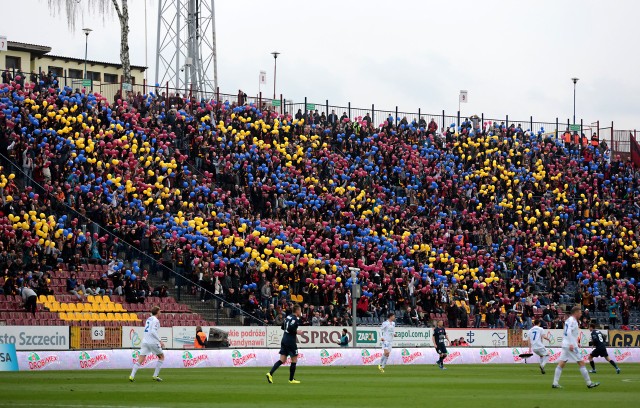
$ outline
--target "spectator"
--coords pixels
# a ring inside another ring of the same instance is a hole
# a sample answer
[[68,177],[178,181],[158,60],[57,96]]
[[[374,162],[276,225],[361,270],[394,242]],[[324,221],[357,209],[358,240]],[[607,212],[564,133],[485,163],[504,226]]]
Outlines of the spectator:
[[[76,274],[72,272],[69,277],[66,281],[66,292],[76,297],[77,300],[82,301],[83,299],[83,295],[86,297],[87,293],[84,285],[79,285],[76,276]],[[78,293],[82,291],[82,295]]]
[[21,290],[21,294],[24,304],[25,309],[29,312],[35,317],[37,308],[37,296],[35,291],[28,287],[23,287]]
[[453,300],[448,304],[446,312],[448,321],[448,327],[451,328],[456,328],[457,326],[458,314],[458,308]]
[[271,283],[267,280],[261,288],[261,292],[262,306],[266,308],[272,301],[271,287]]
[[412,307],[407,307],[406,315],[407,324],[416,327],[418,327],[420,323],[420,318],[418,313],[417,310],[410,308]]
[[611,328],[615,329],[618,322],[619,308],[619,306],[615,299],[611,299],[611,303],[608,308],[609,312],[609,324]]
[[112,291],[109,287],[109,283],[107,274],[102,274],[101,278],[97,281],[97,294],[100,295],[105,295],[110,296],[112,295]]

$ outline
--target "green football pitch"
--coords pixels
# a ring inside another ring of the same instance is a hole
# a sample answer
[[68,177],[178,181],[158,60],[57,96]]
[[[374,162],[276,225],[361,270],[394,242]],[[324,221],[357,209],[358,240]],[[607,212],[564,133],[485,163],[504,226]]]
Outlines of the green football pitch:
[[390,407],[474,407],[483,408],[506,407],[574,408],[599,407],[636,407],[640,402],[640,364],[621,364],[622,373],[618,376],[609,364],[599,363],[597,374],[592,374],[592,380],[601,382],[601,387],[587,390],[576,364],[566,367],[561,380],[564,389],[551,389],[551,382],[555,365],[548,365],[546,375],[541,375],[536,364],[520,365],[452,365],[444,372],[433,366],[389,366],[383,375],[374,366],[326,367],[299,367],[296,376],[302,384],[294,385],[288,383],[289,367],[281,367],[274,376],[274,384],[267,384],[264,368],[180,369],[166,369],[161,372],[162,383],[152,382],[152,369],[140,369],[134,384],[128,381],[129,372],[121,370],[87,371],[57,371],[0,373],[0,406],[15,407],[193,407]]

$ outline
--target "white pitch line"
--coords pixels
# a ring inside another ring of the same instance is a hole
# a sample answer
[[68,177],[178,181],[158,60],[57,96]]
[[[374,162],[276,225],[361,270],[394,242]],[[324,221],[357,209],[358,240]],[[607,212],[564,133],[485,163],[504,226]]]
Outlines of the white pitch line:
[[[55,404],[47,403],[42,406],[57,407],[77,407],[100,408],[156,408],[152,406],[125,406],[103,405],[97,405],[75,404]],[[34,404],[20,403],[16,403],[10,402],[11,406],[20,406],[31,407],[35,406]],[[8,402],[7,400],[3,402]]]

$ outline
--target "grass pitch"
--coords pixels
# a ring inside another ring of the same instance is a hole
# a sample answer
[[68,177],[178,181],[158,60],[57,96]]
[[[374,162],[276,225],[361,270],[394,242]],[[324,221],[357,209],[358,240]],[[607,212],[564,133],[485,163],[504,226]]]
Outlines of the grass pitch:
[[541,408],[636,407],[640,402],[640,364],[621,364],[622,373],[618,376],[609,364],[598,363],[598,374],[592,374],[592,380],[601,382],[601,386],[595,389],[587,389],[575,363],[566,367],[561,380],[564,389],[557,390],[551,389],[555,365],[547,365],[547,375],[540,374],[537,364],[519,365],[452,365],[444,372],[433,366],[388,366],[385,374],[380,374],[375,366],[298,367],[296,378],[303,383],[296,385],[288,384],[289,367],[281,367],[274,376],[275,384],[268,384],[265,377],[266,368],[166,369],[161,371],[162,383],[151,382],[152,369],[140,369],[134,384],[128,381],[129,371],[119,370],[89,371],[57,371],[0,373],[0,406],[15,407],[163,407],[324,407],[441,407],[450,408],[465,407],[494,408],[498,407]]

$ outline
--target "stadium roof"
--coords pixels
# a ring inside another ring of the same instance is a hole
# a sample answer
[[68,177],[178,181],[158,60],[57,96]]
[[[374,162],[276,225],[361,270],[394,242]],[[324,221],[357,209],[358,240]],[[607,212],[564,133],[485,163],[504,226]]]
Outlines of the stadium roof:
[[[79,58],[49,54],[53,48],[48,46],[33,44],[12,41],[8,41],[7,44],[9,49],[17,51],[24,51],[29,52],[39,57],[46,57],[68,61],[72,61],[84,63],[84,58]],[[117,63],[92,60],[87,60],[87,63],[95,65],[100,65],[117,67],[121,67],[122,63]],[[138,69],[143,71],[147,69],[147,66],[131,65],[131,68]]]

